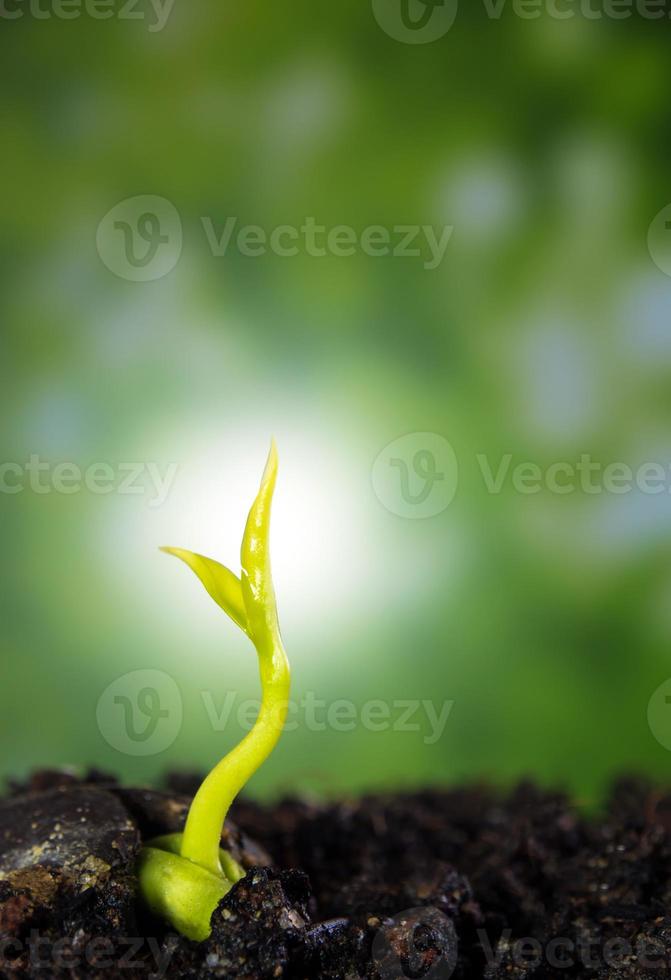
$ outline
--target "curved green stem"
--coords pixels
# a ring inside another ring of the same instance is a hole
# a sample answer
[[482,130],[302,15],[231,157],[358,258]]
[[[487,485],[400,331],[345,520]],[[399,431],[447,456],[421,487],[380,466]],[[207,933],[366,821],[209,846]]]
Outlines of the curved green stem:
[[242,741],[223,759],[219,762],[202,783],[191,805],[182,838],[181,855],[212,872],[221,872],[219,854],[221,831],[230,805],[251,776],[271,753],[281,734],[286,717],[289,688],[288,670],[282,667],[278,661],[286,658],[280,645],[274,658],[275,666],[270,670],[261,669],[261,681],[263,689],[263,700],[255,725]]

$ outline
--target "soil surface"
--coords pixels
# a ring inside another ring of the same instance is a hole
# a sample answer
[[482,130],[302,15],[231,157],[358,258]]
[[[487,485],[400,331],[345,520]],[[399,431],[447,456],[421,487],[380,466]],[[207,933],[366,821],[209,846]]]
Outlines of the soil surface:
[[23,785],[13,785],[0,803],[0,978],[130,978],[203,978],[316,980],[471,980],[549,980],[578,977],[604,980],[661,980],[671,975],[671,798],[636,780],[620,781],[599,819],[583,818],[564,796],[523,784],[506,796],[484,787],[363,798],[327,804],[289,798],[272,807],[238,801],[222,835],[222,843],[248,872],[213,912],[211,937],[201,945],[186,940],[146,913],[136,895],[134,866],[143,839],[180,829],[198,780],[185,774],[170,777],[162,790],[123,787],[106,774],[91,772],[81,779],[68,772],[43,771]]

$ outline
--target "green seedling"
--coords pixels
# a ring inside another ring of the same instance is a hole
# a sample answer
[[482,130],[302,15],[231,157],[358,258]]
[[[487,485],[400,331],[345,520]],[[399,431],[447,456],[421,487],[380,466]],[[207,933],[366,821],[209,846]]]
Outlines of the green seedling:
[[262,695],[260,711],[254,726],[242,741],[215,766],[200,786],[191,804],[183,832],[153,839],[142,849],[138,869],[141,894],[151,911],[169,921],[184,936],[197,941],[205,940],[211,932],[210,919],[218,903],[244,873],[232,856],[220,847],[222,830],[230,805],[252,775],[270,754],[279,738],[286,718],[290,681],[290,669],[280,636],[270,564],[268,543],[271,505],[277,475],[277,452],[273,441],[258,494],[249,513],[242,541],[240,578],[215,560],[178,548],[161,549],[183,560],[196,574],[210,595],[254,644],[258,655]]

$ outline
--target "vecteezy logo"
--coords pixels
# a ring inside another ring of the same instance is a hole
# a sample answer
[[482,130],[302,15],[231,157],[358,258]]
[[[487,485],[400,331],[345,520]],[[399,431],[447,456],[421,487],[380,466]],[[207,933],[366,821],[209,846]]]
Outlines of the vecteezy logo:
[[[130,265],[137,269],[144,268],[154,259],[161,244],[167,244],[170,240],[169,236],[161,233],[161,225],[156,213],[146,212],[138,217],[136,230],[129,222],[122,220],[116,220],[113,227],[124,235],[124,246],[126,258]],[[135,255],[136,231],[138,236],[146,245],[144,255]]]
[[424,29],[429,23],[433,15],[435,7],[444,6],[447,0],[420,0],[424,8],[420,13],[418,17],[414,16],[411,0],[401,0],[401,17],[403,25],[410,30],[415,31]]
[[649,701],[647,711],[648,724],[652,733],[658,742],[666,749],[671,751],[671,677],[660,685],[652,695]]
[[427,449],[419,449],[413,456],[412,465],[415,475],[419,480],[417,492],[412,491],[410,476],[410,467],[406,459],[393,457],[389,461],[390,466],[398,468],[402,498],[408,504],[414,506],[424,503],[432,493],[435,482],[446,480],[445,472],[438,472],[436,459],[432,451]]
[[432,517],[444,511],[454,498],[458,483],[458,466],[455,454],[449,442],[443,437],[435,433],[420,432],[403,436],[390,443],[383,449],[374,462],[372,473],[373,488],[378,498],[387,509],[398,516],[415,519]]
[[442,37],[450,30],[456,18],[458,7],[458,0],[372,0],[373,12],[376,19],[381,28],[394,39],[409,44],[420,44],[432,42]]
[[[127,694],[115,695],[113,701],[123,709],[126,735],[134,742],[144,742],[152,737],[161,719],[169,717],[169,711],[161,707],[160,695],[155,688],[145,687],[138,691],[135,704]],[[145,720],[140,728],[135,726],[135,715],[136,707]]]
[[99,730],[109,745],[126,755],[141,756],[155,755],[165,750],[174,742],[181,728],[182,718],[182,700],[176,681],[163,671],[144,669],[130,672],[118,678],[107,687],[98,700],[96,715]]
[[149,281],[163,277],[174,268],[181,254],[182,244],[182,228],[179,214],[173,204],[165,198],[152,195],[139,195],[120,202],[111,209],[99,223],[96,239],[98,252],[105,265],[118,277],[132,281]]
[[671,278],[671,203],[658,213],[650,224],[648,234],[648,249],[653,260],[659,269]]
[[420,907],[397,914],[391,919],[385,920],[373,939],[372,956],[380,980],[401,980],[405,978],[420,978],[424,980],[449,980],[453,975],[458,959],[458,938],[452,921],[435,907]]

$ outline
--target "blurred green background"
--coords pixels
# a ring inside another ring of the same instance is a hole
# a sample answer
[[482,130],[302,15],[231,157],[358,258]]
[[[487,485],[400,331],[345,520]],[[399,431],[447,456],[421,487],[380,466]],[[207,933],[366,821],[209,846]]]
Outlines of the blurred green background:
[[[594,800],[615,771],[639,769],[665,779],[671,770],[671,720],[649,700],[671,673],[671,277],[663,229],[649,245],[650,222],[671,201],[668,24],[643,19],[521,18],[509,7],[495,20],[481,4],[463,4],[449,33],[429,44],[405,44],[382,30],[369,3],[176,2],[160,32],[151,7],[137,7],[143,19],[39,16],[27,7],[2,23],[1,417],[3,475],[0,716],[4,775],[18,776],[35,766],[96,764],[132,780],[153,780],[170,767],[206,768],[242,734],[237,706],[259,695],[254,652],[186,570],[156,550],[163,543],[205,551],[237,569],[239,539],[273,433],[282,461],[272,539],[278,599],[296,699],[351,700],[358,719],[350,732],[306,724],[304,709],[250,789],[259,795],[302,790],[335,793],[483,778],[506,783],[526,773]],[[453,226],[443,262],[430,270],[422,256],[314,255],[299,240],[297,256],[212,254],[204,224],[299,228],[309,215],[325,227]],[[175,680],[184,713],[162,750],[129,755],[99,713],[110,683],[135,670],[161,670]],[[667,472],[661,492],[519,492],[508,477],[499,493],[488,492],[480,461],[495,469],[505,456],[543,468],[588,454],[602,465],[660,463]],[[375,493],[374,462],[389,443],[410,433],[410,475],[424,445],[422,432],[442,435],[453,447],[460,473],[453,501],[421,520],[394,498],[395,463],[383,494]],[[173,204],[184,236],[165,275],[136,283],[111,267],[124,228],[101,224],[112,207],[140,195],[155,195]],[[154,493],[57,492],[49,482],[61,462],[109,465],[117,477],[127,463],[177,468],[166,500],[157,506]],[[370,731],[358,712],[371,700],[420,702],[411,730]],[[442,736],[433,740],[422,702],[454,702]],[[32,456],[48,464],[41,493],[19,474]],[[213,727],[206,705],[222,706],[227,691],[236,701],[228,723]]]

